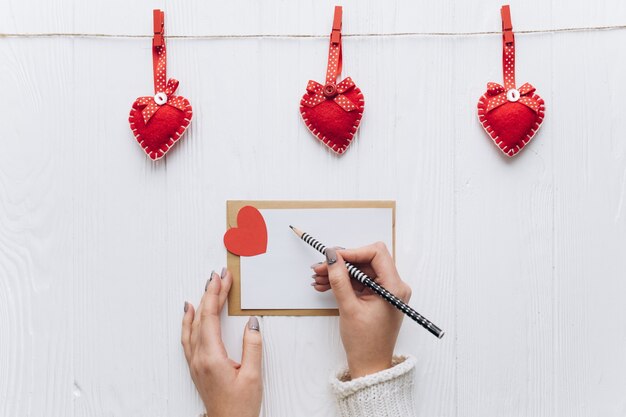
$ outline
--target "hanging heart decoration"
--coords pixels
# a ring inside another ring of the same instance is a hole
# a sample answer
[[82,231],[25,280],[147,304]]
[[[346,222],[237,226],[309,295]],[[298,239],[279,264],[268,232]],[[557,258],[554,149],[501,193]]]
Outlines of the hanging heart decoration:
[[341,37],[342,15],[342,6],[335,6],[335,10],[329,48],[326,81],[324,85],[312,80],[308,82],[306,91],[300,102],[300,112],[304,122],[311,133],[335,153],[340,155],[344,153],[350,145],[359,127],[364,107],[363,93],[349,76],[337,84],[337,79],[341,75],[342,65],[342,42]]
[[153,59],[154,96],[146,96],[137,98],[132,106],[129,117],[130,126],[137,142],[148,156],[153,160],[157,160],[163,157],[182,136],[190,124],[193,115],[192,108],[188,100],[181,96],[175,95],[179,82],[172,78],[167,81],[166,72],[166,49],[164,35],[164,12],[157,9],[153,11],[154,25],[154,33],[152,49]]
[[517,89],[515,82],[515,43],[509,5],[504,5],[501,10],[503,37],[503,67],[504,85],[492,82],[488,83],[486,93],[480,97],[478,104],[478,118],[484,129],[496,145],[505,155],[512,157],[520,151],[533,139],[542,123],[545,115],[545,104],[543,99],[537,94],[535,88],[527,82]]

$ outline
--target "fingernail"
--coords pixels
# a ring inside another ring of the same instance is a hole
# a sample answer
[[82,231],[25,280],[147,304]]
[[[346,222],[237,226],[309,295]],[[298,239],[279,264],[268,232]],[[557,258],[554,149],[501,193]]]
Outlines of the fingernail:
[[312,276],[311,274],[311,278],[315,279],[316,278],[319,276],[317,274],[313,274]]
[[225,276],[227,271],[226,267],[223,267],[221,271],[220,277],[222,280]]
[[323,264],[323,262],[318,262],[310,266],[311,269],[313,269],[318,266]]
[[318,284],[315,282],[313,282],[309,285],[314,286]]
[[325,252],[327,263],[329,266],[332,265],[337,262],[337,257],[336,250],[333,248],[327,248]]
[[184,310],[185,314],[187,312],[189,307],[189,303],[185,301],[184,306]]
[[249,319],[248,324],[247,324],[249,329],[252,330],[256,331],[260,331],[260,326],[258,320],[255,316],[251,316]]
[[209,285],[212,279],[214,274],[215,274],[215,271],[212,271],[209,278],[208,279],[205,285],[205,291],[207,291]]

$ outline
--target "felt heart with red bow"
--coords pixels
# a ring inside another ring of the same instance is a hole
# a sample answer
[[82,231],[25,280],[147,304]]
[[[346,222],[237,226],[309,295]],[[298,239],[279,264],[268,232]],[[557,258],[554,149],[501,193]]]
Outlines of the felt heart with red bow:
[[478,108],[478,115],[482,126],[502,152],[509,157],[514,156],[530,142],[543,122],[545,111],[544,101],[540,96],[534,93],[535,89],[528,82],[518,89],[505,90],[503,86],[493,83],[489,83],[487,92],[479,99]]
[[313,134],[334,152],[341,154],[348,148],[358,128],[363,114],[364,102],[362,92],[349,77],[338,84],[328,84],[324,86],[314,81],[310,80],[307,86],[307,91],[301,99],[300,113],[306,125]]
[[252,206],[244,206],[239,211],[237,215],[237,226],[227,230],[223,238],[224,244],[229,252],[241,256],[253,256],[265,253],[267,249],[267,244],[268,240],[266,224],[262,215],[259,210]]
[[515,46],[509,6],[503,6],[501,11],[503,27],[503,64],[504,86],[493,82],[488,83],[486,93],[480,97],[478,104],[478,114],[479,120],[485,131],[504,154],[510,157],[514,156],[532,140],[542,123],[545,115],[545,104],[542,98],[535,92],[535,88],[527,82],[517,89],[515,85]]
[[181,96],[174,95],[179,83],[176,79],[166,80],[166,54],[165,41],[163,37],[164,15],[160,10],[154,10],[155,35],[153,39],[153,64],[155,95],[140,97],[136,99],[132,106],[129,117],[130,126],[137,141],[141,147],[152,160],[157,160],[163,157],[180,138],[188,127],[193,115],[192,108],[188,100]]
[[341,29],[342,15],[342,10],[341,6],[336,6],[330,41],[326,79],[325,86],[313,80],[308,81],[306,91],[300,102],[300,113],[308,129],[322,142],[335,153],[343,154],[351,143],[359,127],[363,112],[364,104],[363,94],[350,77],[345,78],[342,82],[336,83],[338,77],[341,73],[342,61]]
[[[131,128],[138,143],[152,160],[157,160],[163,157],[169,150],[181,137],[189,125],[193,114],[191,105],[185,97],[172,95],[176,88],[166,88],[164,92],[158,93],[154,96],[139,97],[133,104],[129,118]],[[177,80],[169,79],[168,87],[172,84],[178,84]]]

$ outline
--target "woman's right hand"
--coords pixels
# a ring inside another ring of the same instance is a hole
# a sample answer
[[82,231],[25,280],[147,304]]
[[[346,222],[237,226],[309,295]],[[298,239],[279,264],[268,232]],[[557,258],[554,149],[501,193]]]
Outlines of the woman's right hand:
[[332,289],[338,303],[340,315],[340,332],[346,354],[351,377],[356,378],[377,372],[391,367],[394,349],[403,318],[403,314],[377,294],[357,281],[351,279],[344,263],[348,261],[407,304],[411,295],[411,289],[399,276],[392,257],[384,244],[379,242],[368,246],[356,249],[348,249],[326,248],[326,261],[312,266],[315,273],[313,286],[318,291],[322,292]]

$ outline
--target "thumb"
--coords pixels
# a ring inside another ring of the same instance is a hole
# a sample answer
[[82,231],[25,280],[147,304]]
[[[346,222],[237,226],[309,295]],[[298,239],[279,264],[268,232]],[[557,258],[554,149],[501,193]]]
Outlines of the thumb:
[[243,348],[241,366],[241,370],[240,372],[252,377],[259,378],[261,377],[262,354],[262,338],[260,332],[260,327],[258,319],[251,315],[245,329],[243,340]]
[[334,248],[326,248],[325,252],[327,263],[329,282],[339,306],[340,311],[351,307],[356,304],[357,299],[350,281],[350,277],[343,259]]

